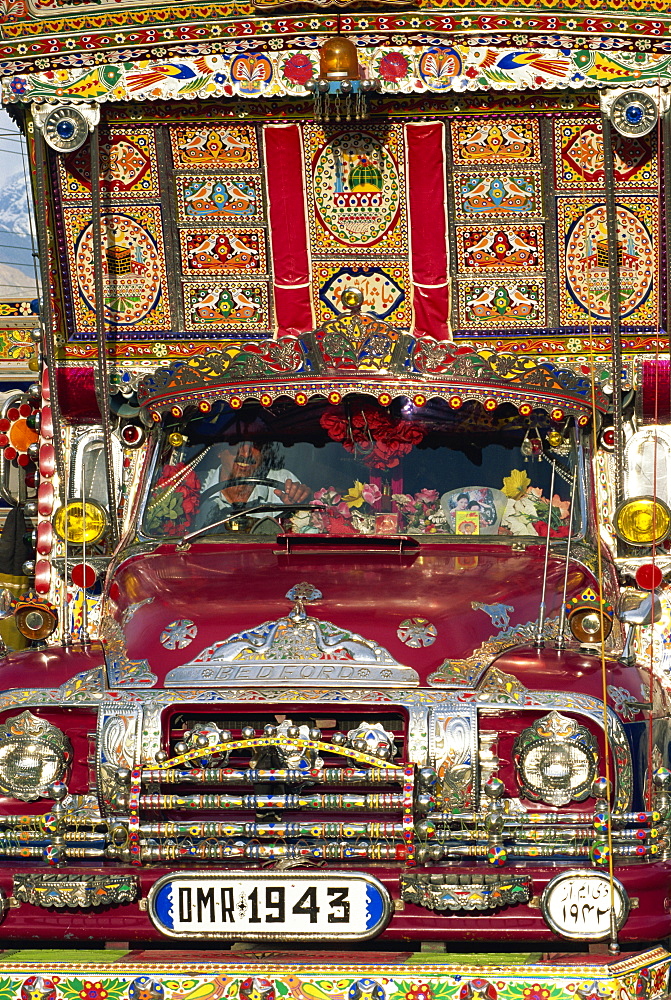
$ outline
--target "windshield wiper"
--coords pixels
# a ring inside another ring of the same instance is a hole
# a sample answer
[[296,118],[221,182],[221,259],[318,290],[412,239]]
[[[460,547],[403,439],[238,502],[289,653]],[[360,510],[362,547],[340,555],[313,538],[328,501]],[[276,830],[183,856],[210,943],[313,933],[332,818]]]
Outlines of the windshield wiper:
[[184,535],[178,544],[178,548],[187,545],[195,538],[215,528],[223,526],[241,516],[268,511],[287,511],[324,509],[325,505],[311,502],[295,503],[265,503],[239,509],[216,521],[201,527]]

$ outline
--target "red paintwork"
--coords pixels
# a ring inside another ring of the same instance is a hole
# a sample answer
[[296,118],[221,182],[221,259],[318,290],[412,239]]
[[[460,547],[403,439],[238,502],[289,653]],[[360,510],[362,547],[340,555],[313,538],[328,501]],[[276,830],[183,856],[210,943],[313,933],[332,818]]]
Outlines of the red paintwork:
[[[117,569],[110,609],[119,622],[128,605],[150,598],[154,599],[133,613],[125,628],[128,657],[132,660],[147,659],[160,684],[168,671],[191,660],[202,650],[237,633],[286,615],[292,606],[285,596],[291,587],[304,580],[320,589],[324,599],[309,606],[309,613],[380,643],[400,662],[416,669],[422,686],[447,658],[465,658],[499,631],[485,611],[472,609],[471,602],[512,604],[511,627],[537,621],[544,555],[543,545],[530,545],[523,551],[514,551],[509,545],[448,545],[428,542],[400,556],[398,552],[341,551],[336,541],[331,548],[302,546],[299,552],[284,554],[275,543],[242,542],[221,544],[195,544],[185,553],[166,545],[149,554],[131,557]],[[396,630],[403,619],[416,616],[428,618],[438,629],[438,637],[431,647],[414,649],[400,642]],[[198,626],[198,635],[187,649],[166,650],[158,640],[165,625],[185,617]],[[562,560],[551,557],[548,578],[547,617],[559,614],[564,572]],[[592,575],[578,563],[571,565],[569,596],[595,584]],[[544,666],[539,664],[539,676],[528,685],[543,687]],[[566,677],[567,687],[576,684],[569,671]]]
[[[192,659],[208,646],[245,629],[285,616],[292,606],[285,596],[290,587],[305,580],[322,590],[323,599],[307,607],[310,614],[379,642],[400,662],[416,669],[423,687],[445,659],[465,659],[500,631],[485,611],[471,608],[472,602],[512,605],[511,627],[537,621],[545,551],[543,543],[517,550],[506,544],[449,544],[426,541],[402,554],[390,549],[342,548],[337,541],[313,546],[303,539],[297,552],[284,553],[276,542],[245,541],[196,543],[181,553],[173,544],[127,558],[114,569],[105,611],[121,622],[125,609],[148,598],[153,599],[133,612],[124,628],[129,659],[147,659],[161,687],[168,671]],[[437,913],[407,904],[396,912],[380,940],[562,941],[548,929],[538,907],[522,905],[497,912]],[[89,911],[44,910],[24,904],[10,910],[0,926],[0,937],[30,940],[165,940],[137,904],[106,908],[102,920]],[[499,654],[493,665],[531,690],[578,691],[600,700],[603,692],[602,661],[573,647],[560,652],[551,646],[538,649],[527,643]],[[671,862],[655,861],[629,867],[616,864],[615,873],[638,903],[629,916],[623,938],[629,941],[659,940],[670,933]],[[101,646],[57,648],[13,654],[0,663],[0,689],[54,688],[103,662]],[[75,750],[75,762],[68,780],[72,792],[84,793],[95,779],[86,760],[94,745],[87,738],[95,727],[95,711],[56,705],[33,710],[68,732]],[[515,705],[482,704],[483,711],[498,717],[500,773],[510,795],[519,795],[511,759],[512,742],[534,715],[520,712]],[[402,619],[415,616],[428,618],[438,629],[438,640],[428,648],[413,649],[400,642],[396,631]],[[531,875],[535,898],[562,867],[585,867],[585,857],[561,865],[526,861],[509,865],[511,873]],[[158,639],[166,624],[184,617],[198,625],[198,637],[186,649],[166,650]],[[640,697],[642,674],[609,658],[607,682]],[[554,556],[550,558],[546,602],[548,618],[558,615],[565,564]],[[352,867],[374,873],[398,900],[400,867],[367,862]],[[11,896],[13,871],[44,871],[44,867],[14,859],[0,868],[0,887]],[[127,869],[139,878],[143,900],[154,882],[171,868],[164,866]],[[596,583],[580,563],[571,564],[569,597]],[[348,704],[348,711],[372,718],[380,707],[372,689],[370,703]],[[107,867],[66,865],[68,873],[125,870],[112,860]],[[489,866],[457,863],[450,870],[482,874]],[[46,811],[44,801],[20,804],[18,811],[27,814]],[[0,812],[17,813],[17,802],[0,798]],[[189,712],[207,714],[212,708],[205,701],[191,706]],[[278,699],[271,709],[295,713],[297,704],[284,706]],[[306,699],[299,711],[309,713],[313,705]],[[602,733],[589,722],[598,739],[603,752]],[[325,711],[316,693],[313,709]],[[17,708],[0,711],[0,722]],[[243,715],[246,710],[231,704],[231,710]],[[583,803],[586,813],[594,807],[591,801]],[[393,699],[383,710],[394,712]]]
[[54,646],[41,650],[31,649],[13,653],[0,661],[0,690],[35,688],[57,688],[77,674],[98,667],[104,663],[102,647],[99,643],[94,643],[84,648],[76,646],[66,648]]

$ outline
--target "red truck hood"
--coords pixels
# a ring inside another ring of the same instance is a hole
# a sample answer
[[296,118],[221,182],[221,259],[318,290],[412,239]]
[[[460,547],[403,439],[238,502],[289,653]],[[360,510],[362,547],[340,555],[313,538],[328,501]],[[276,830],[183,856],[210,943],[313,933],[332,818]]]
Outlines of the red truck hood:
[[[485,641],[538,620],[544,556],[543,545],[531,545],[521,552],[504,545],[459,546],[425,542],[405,555],[395,551],[349,551],[336,546],[281,554],[273,543],[200,544],[182,553],[169,546],[127,559],[116,571],[108,610],[123,629],[128,659],[147,662],[159,685],[186,687],[266,683],[274,686],[281,674],[285,682],[371,686],[399,683],[424,685],[446,660],[469,658]],[[286,652],[287,635],[301,610],[286,594],[303,582],[321,592],[321,598],[305,604],[304,624],[320,648],[294,655]],[[563,560],[550,556],[545,617],[558,616],[564,575]],[[594,584],[594,578],[580,563],[571,564],[569,597]]]

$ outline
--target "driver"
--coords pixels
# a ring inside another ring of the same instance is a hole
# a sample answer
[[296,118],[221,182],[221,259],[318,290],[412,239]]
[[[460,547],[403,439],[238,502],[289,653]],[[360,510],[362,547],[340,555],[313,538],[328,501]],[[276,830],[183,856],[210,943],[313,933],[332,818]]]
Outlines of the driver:
[[[213,521],[235,505],[291,504],[304,502],[310,497],[311,489],[300,482],[296,476],[287,469],[279,467],[281,460],[278,447],[272,443],[259,444],[249,441],[243,441],[236,444],[221,444],[214,450],[220,464],[209,471],[203,479],[202,487],[204,491],[218,483],[222,483],[222,489],[209,497],[212,506],[208,510],[207,521]],[[262,479],[273,480],[268,483],[258,483]]]

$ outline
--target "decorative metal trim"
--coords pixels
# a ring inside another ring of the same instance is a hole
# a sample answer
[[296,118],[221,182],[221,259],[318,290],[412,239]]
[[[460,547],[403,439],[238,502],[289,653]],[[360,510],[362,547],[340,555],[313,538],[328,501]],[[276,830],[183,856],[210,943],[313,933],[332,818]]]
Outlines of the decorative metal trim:
[[104,644],[104,653],[108,671],[110,688],[128,687],[137,688],[151,687],[157,683],[158,677],[150,671],[149,662],[145,659],[135,661],[129,660],[126,649],[124,633],[119,623],[109,615],[105,615],[102,619],[100,630],[100,637]]
[[[585,726],[579,725],[575,720],[553,710],[547,715],[537,720],[516,738],[513,748],[513,757],[518,783],[527,798],[555,806],[565,805],[572,801],[582,801],[590,795],[592,784],[597,775],[599,755],[596,739]],[[578,784],[572,785],[575,772],[574,765],[576,755],[580,756],[584,774]]]
[[[164,411],[179,406],[185,409],[196,406],[201,400],[221,400],[237,406],[247,399],[270,403],[284,395],[304,404],[313,396],[324,398],[336,391],[340,397],[352,392],[399,397],[449,399],[457,395],[463,401],[496,398],[497,402],[531,402],[533,407],[549,410],[560,406],[567,416],[591,414],[591,382],[578,365],[559,367],[552,361],[488,350],[460,352],[456,344],[427,337],[413,338],[371,315],[342,315],[302,338],[286,336],[274,341],[260,341],[184,361],[180,360],[145,377],[138,386],[138,400],[157,422]],[[609,404],[600,386],[596,388],[596,407],[604,411]]]
[[23,801],[34,801],[49,794],[49,787],[52,783],[62,781],[73,755],[71,743],[62,731],[47,721],[34,716],[30,711],[26,711],[9,719],[0,728],[0,788],[5,794]]
[[18,874],[13,876],[13,899],[46,909],[57,908],[67,908],[88,909],[106,906],[133,903],[139,896],[137,875],[87,875],[60,873],[47,873],[45,874]]
[[295,604],[288,616],[273,621],[269,621],[216,643],[202,651],[192,660],[168,672],[165,682],[166,687],[180,687],[203,684],[209,686],[220,681],[241,686],[256,685],[261,681],[278,685],[294,686],[300,682],[342,687],[346,683],[369,684],[374,687],[419,686],[419,677],[413,669],[398,663],[387,650],[375,642],[341,628],[327,621],[306,615],[303,601],[319,599],[314,596],[302,597],[297,588],[292,588],[289,594],[295,594]]
[[[497,655],[514,646],[534,642],[538,622],[529,622],[524,625],[514,625],[487,640],[466,659],[446,659],[435,672],[428,676],[429,685],[450,688],[467,688],[476,686],[479,680]],[[545,619],[544,636],[547,640],[557,639],[558,618]]]
[[484,875],[456,874],[423,874],[414,872],[401,874],[401,900],[437,912],[466,910],[475,911],[499,909],[504,906],[528,903],[532,894],[532,882],[530,876],[514,876],[495,873]]

